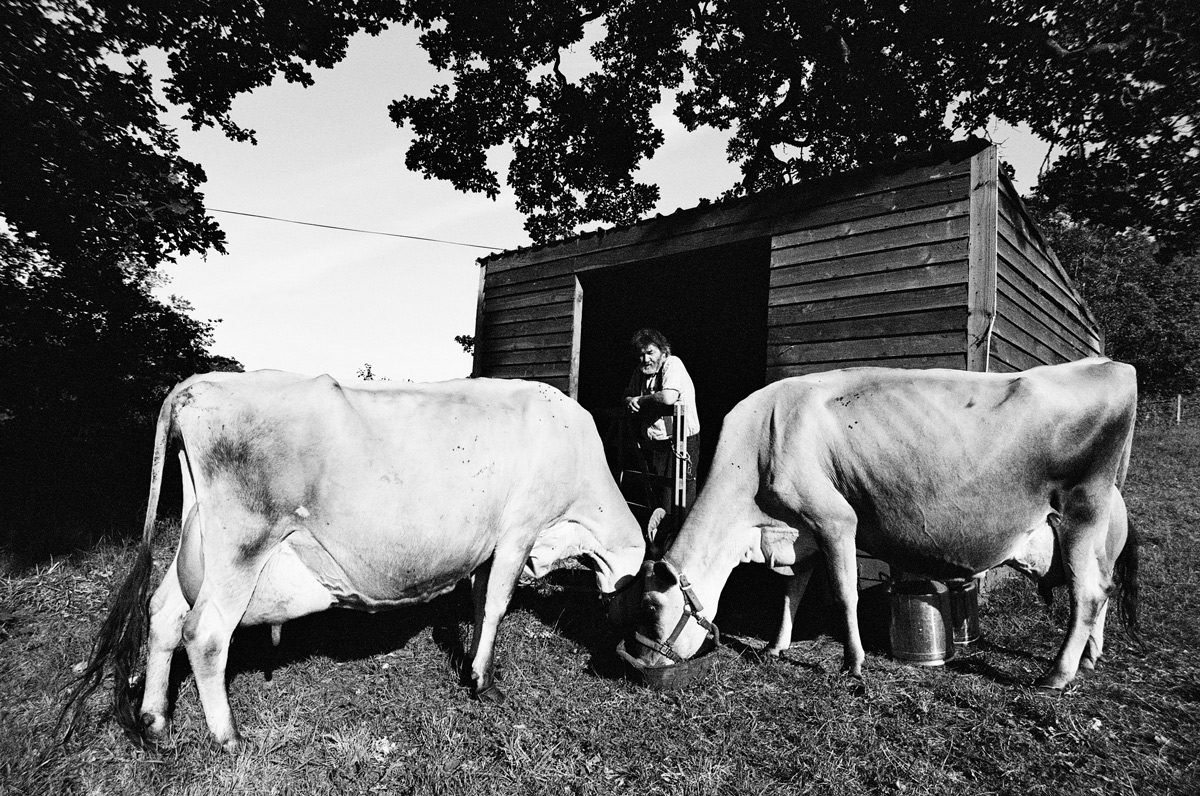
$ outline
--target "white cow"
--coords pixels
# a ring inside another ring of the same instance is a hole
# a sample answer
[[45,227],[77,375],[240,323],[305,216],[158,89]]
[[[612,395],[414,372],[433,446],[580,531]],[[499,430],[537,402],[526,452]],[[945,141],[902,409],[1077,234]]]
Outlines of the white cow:
[[[1135,631],[1137,539],[1129,533],[1120,488],[1127,470],[1136,413],[1136,375],[1133,367],[1100,358],[1007,374],[982,374],[957,371],[856,368],[786,379],[767,386],[742,401],[726,417],[706,486],[663,559],[644,563],[642,588],[630,590],[628,610],[640,599],[641,621],[625,646],[641,665],[660,666],[692,657],[715,632],[710,623],[721,591],[733,567],[742,561],[801,566],[817,551],[825,553],[835,598],[846,624],[844,668],[859,677],[864,658],[857,621],[856,547],[907,571],[938,579],[967,578],[1007,562],[1048,585],[1061,578],[1070,586],[1071,624],[1057,658],[1038,684],[1061,690],[1073,679],[1079,666],[1090,669],[1101,655],[1108,598],[1116,567],[1126,621]],[[775,651],[790,641],[791,623],[806,575],[796,577]]]
[[[98,638],[93,657],[69,704],[78,708],[100,681],[107,660],[115,665],[117,717],[155,740],[165,733],[169,663],[180,642],[186,647],[210,731],[226,749],[236,748],[240,738],[226,697],[225,672],[229,640],[236,625],[280,624],[336,605],[375,611],[431,600],[470,576],[476,615],[469,657],[472,688],[481,699],[502,699],[491,674],[496,631],[522,569],[541,575],[555,561],[577,555],[595,570],[599,590],[609,593],[632,581],[645,554],[643,534],[610,475],[593,419],[579,405],[548,385],[508,380],[476,379],[423,385],[383,383],[345,387],[326,375],[315,379],[271,370],[244,374],[214,373],[190,378],[176,387],[164,402],[158,422],[148,509],[138,560]],[[182,533],[177,555],[151,601],[145,693],[139,712],[131,705],[126,686],[147,633],[143,617],[151,567],[150,549],[165,458],[170,443],[178,443],[184,488]]]

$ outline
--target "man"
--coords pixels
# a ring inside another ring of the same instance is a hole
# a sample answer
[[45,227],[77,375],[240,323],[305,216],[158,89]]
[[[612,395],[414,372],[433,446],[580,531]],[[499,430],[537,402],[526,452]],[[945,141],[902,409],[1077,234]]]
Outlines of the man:
[[[699,444],[699,423],[694,385],[681,359],[672,355],[669,341],[657,329],[645,328],[637,331],[631,341],[638,363],[625,392],[625,407],[630,416],[636,418],[637,442],[648,471],[655,475],[670,477],[674,474],[674,459],[678,456],[687,460],[686,500],[688,508],[694,503],[698,470]],[[674,406],[678,403],[685,406],[686,450],[678,451],[673,450],[674,430]],[[671,505],[671,488],[665,487],[657,491],[659,508],[668,509]]]

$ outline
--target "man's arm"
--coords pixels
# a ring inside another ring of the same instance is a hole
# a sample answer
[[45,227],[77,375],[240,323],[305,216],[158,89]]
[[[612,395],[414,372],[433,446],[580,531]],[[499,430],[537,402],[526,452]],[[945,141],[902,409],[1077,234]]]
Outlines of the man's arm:
[[673,406],[678,400],[680,396],[680,391],[672,388],[665,389],[641,396],[626,397],[626,405],[631,413],[637,413],[643,411],[653,412],[664,416],[673,413]]

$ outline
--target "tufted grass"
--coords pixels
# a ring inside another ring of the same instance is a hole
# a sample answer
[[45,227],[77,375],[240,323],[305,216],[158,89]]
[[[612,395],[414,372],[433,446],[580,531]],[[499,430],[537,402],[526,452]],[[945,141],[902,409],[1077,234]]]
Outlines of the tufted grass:
[[[458,593],[421,608],[373,616],[337,611],[287,624],[280,648],[272,648],[265,628],[239,630],[231,657],[230,697],[249,748],[232,757],[211,745],[185,660],[178,660],[180,686],[170,741],[158,750],[139,749],[106,718],[107,694],[95,697],[70,746],[58,747],[51,731],[72,666],[83,660],[109,595],[132,560],[132,548],[112,544],[5,576],[0,583],[0,794],[136,794],[746,794],[1195,794],[1200,790],[1200,424],[1140,429],[1125,497],[1143,535],[1142,622],[1150,650],[1139,653],[1112,621],[1103,665],[1060,696],[1029,688],[1062,640],[1063,610],[1047,611],[1025,581],[1004,582],[981,609],[982,651],[941,668],[913,668],[871,653],[863,688],[839,675],[841,647],[826,631],[823,605],[812,604],[803,634],[781,662],[763,665],[737,652],[760,645],[773,628],[780,583],[766,571],[738,571],[722,601],[722,629],[732,637],[707,680],[680,692],[653,692],[616,677],[615,636],[606,626],[583,572],[567,569],[519,588],[501,634],[498,662],[508,701],[498,707],[471,701],[449,661],[469,630],[466,601]],[[155,546],[160,569],[172,552],[168,528]]]

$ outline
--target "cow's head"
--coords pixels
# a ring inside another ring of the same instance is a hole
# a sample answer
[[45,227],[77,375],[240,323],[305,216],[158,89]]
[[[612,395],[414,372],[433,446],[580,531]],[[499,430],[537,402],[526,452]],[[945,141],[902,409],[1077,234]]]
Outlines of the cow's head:
[[641,667],[657,667],[677,664],[700,653],[712,641],[719,642],[719,634],[714,625],[703,615],[704,607],[700,605],[685,575],[668,560],[651,560],[643,563],[641,571],[641,597],[636,622],[624,642],[625,651]]
[[615,591],[605,595],[609,620],[616,626],[631,632],[642,620],[646,581],[646,565],[661,559],[670,543],[678,532],[678,521],[661,508],[657,508],[649,517],[644,531],[645,549],[645,560],[640,571],[629,578],[624,578],[618,583]]
[[614,626],[624,631],[632,629],[639,620],[639,613],[643,592],[644,580],[639,574],[624,576],[618,583],[616,591],[601,594],[607,610],[608,619]]

